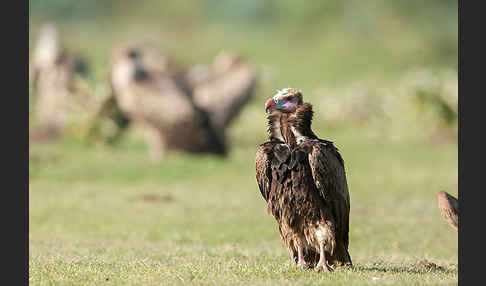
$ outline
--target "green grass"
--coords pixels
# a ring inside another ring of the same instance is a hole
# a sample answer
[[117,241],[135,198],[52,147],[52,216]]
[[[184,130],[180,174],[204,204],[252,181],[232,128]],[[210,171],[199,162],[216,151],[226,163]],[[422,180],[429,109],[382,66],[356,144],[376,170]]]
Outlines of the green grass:
[[[148,162],[145,144],[137,130],[132,130],[121,144],[113,149],[106,146],[89,145],[71,138],[54,144],[30,144],[29,271],[30,283],[34,285],[121,285],[197,284],[202,285],[312,285],[329,282],[335,285],[416,285],[457,284],[457,234],[441,217],[436,204],[436,193],[444,188],[457,196],[457,144],[432,146],[415,137],[400,141],[378,142],[367,137],[366,130],[353,127],[335,129],[319,128],[317,134],[335,142],[344,156],[351,195],[350,251],[356,268],[328,275],[296,269],[280,239],[274,219],[265,213],[265,205],[255,182],[254,157],[256,145],[264,139],[264,121],[260,122],[258,130],[248,130],[246,118],[255,111],[249,106],[230,130],[233,140],[250,133],[252,137],[236,142],[226,160],[210,156],[198,156],[171,152],[166,161],[156,164]],[[424,260],[429,260],[443,267],[443,271],[421,271],[417,264]],[[167,197],[161,201],[144,200],[144,195],[158,195]]]
[[[294,1],[272,1],[268,18],[253,24],[254,19],[238,21],[215,1],[200,2],[160,1],[142,2],[112,1],[104,11],[97,1],[32,1],[29,13],[30,39],[34,41],[38,23],[45,20],[50,11],[59,13],[57,20],[63,43],[86,56],[93,72],[89,82],[93,99],[101,99],[108,95],[109,51],[113,45],[126,40],[151,38],[177,60],[187,65],[210,62],[221,49],[239,52],[259,69],[260,79],[256,94],[230,129],[231,151],[227,159],[171,152],[163,163],[149,163],[146,145],[139,130],[130,129],[118,146],[90,145],[74,136],[52,144],[31,143],[29,150],[29,281],[31,285],[381,285],[458,285],[458,234],[442,219],[436,203],[436,193],[443,189],[457,197],[458,153],[457,144],[432,145],[429,141],[436,124],[423,114],[410,115],[400,101],[386,107],[388,115],[363,124],[344,122],[333,124],[325,120],[327,108],[323,97],[339,97],[345,88],[358,81],[380,90],[376,95],[393,95],[408,84],[401,77],[415,67],[435,74],[443,69],[457,69],[457,6],[439,1],[379,1],[373,6],[360,2],[323,2],[321,8],[301,5]],[[266,123],[263,103],[276,89],[289,86],[302,89],[306,100],[315,105],[314,131],[322,138],[334,141],[344,157],[351,197],[350,252],[355,268],[330,274],[297,270],[280,238],[276,223],[266,212],[266,206],[255,181],[255,153],[257,145],[266,140]],[[419,265],[426,259],[444,269],[427,271]],[[31,125],[35,124],[35,111],[31,102],[29,108]],[[369,92],[358,85],[351,93]],[[83,126],[78,122],[72,131]]]

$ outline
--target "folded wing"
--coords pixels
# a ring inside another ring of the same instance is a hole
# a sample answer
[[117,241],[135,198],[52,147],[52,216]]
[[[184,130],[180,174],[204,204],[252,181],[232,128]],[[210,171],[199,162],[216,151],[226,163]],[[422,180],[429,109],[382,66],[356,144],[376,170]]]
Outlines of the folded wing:
[[336,147],[333,146],[332,142],[323,140],[308,140],[303,147],[308,148],[310,152],[308,157],[311,168],[314,181],[320,195],[332,210],[336,222],[336,234],[341,235],[347,248],[348,242],[350,201],[343,160]]

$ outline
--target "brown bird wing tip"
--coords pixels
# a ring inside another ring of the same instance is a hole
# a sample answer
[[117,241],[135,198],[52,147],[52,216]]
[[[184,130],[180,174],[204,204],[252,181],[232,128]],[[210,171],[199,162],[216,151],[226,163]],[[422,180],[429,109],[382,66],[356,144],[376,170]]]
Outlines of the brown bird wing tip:
[[437,197],[438,203],[441,204],[451,205],[452,208],[457,209],[458,209],[458,200],[454,197],[448,193],[444,191],[440,191],[439,193],[438,191]]
[[454,229],[458,230],[458,221],[459,209],[458,200],[454,197],[444,191],[440,191],[437,195],[437,199],[438,207],[443,217]]

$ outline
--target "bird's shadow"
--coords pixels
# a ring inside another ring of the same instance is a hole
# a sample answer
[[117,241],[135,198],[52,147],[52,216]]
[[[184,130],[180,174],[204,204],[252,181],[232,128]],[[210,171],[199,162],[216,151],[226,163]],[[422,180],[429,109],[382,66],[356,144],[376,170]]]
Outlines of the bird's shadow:
[[356,265],[349,269],[349,271],[364,272],[371,272],[394,273],[403,273],[418,274],[435,273],[439,273],[450,274],[457,273],[457,267],[453,268],[448,268],[441,266],[429,261],[424,260],[417,263],[405,265],[392,265],[384,263],[380,263],[369,265]]

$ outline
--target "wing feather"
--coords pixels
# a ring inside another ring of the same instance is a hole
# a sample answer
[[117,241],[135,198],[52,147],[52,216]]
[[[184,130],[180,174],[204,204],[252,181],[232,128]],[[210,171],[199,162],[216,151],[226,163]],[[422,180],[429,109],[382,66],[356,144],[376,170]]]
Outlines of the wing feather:
[[438,206],[444,219],[445,219],[457,232],[458,228],[459,204],[457,199],[446,192],[444,191],[440,191],[437,196],[438,202]]
[[240,112],[242,108],[251,98],[256,85],[257,78],[257,74],[253,67],[242,61],[226,71],[213,74],[210,79],[194,87],[194,91],[192,95],[196,104],[209,112],[212,116],[212,120],[217,127],[222,128],[228,125]]
[[329,142],[325,143],[319,142],[312,142],[312,149],[309,155],[309,164],[310,164],[314,181],[320,192],[323,198],[329,197],[333,193],[339,194],[343,201],[349,204],[349,195],[344,166],[340,155],[335,147]]
[[336,222],[336,231],[342,235],[347,247],[348,242],[350,201],[348,188],[343,161],[337,149],[333,146],[332,142],[321,140],[310,140],[310,144],[312,148],[308,156],[314,182],[321,196],[332,209]]
[[258,148],[256,154],[256,179],[261,193],[266,202],[268,201],[270,189],[270,185],[272,181],[271,162],[271,157],[269,153],[272,146],[268,143],[261,144]]

